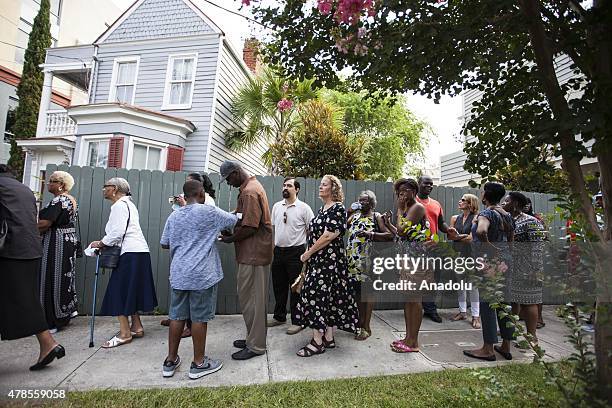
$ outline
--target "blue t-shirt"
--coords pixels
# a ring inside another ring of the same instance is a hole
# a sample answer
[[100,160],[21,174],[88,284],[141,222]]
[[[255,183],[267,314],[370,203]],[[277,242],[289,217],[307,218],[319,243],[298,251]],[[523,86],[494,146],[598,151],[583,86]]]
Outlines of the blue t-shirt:
[[173,212],[167,219],[160,243],[170,247],[171,260],[170,273],[170,283],[172,288],[178,290],[202,290],[207,289],[218,283],[223,277],[223,273],[219,255],[216,245],[217,238],[222,230],[233,227],[237,221],[236,215],[231,214],[216,207],[204,204],[189,204]]

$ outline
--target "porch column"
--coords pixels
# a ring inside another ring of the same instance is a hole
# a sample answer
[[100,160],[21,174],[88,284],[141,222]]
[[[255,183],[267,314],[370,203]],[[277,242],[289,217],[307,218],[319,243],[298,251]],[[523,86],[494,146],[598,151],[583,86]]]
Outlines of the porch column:
[[37,126],[36,137],[40,137],[44,136],[46,126],[47,112],[49,109],[50,104],[52,95],[52,89],[53,71],[44,70],[44,79],[39,110]]

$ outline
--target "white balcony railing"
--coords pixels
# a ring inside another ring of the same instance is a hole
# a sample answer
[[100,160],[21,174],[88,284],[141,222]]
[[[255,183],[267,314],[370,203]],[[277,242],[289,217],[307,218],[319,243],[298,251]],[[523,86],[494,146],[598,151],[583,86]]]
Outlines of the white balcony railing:
[[53,111],[48,111],[46,117],[44,137],[57,136],[63,136],[74,135],[76,131],[76,124],[68,115],[66,111],[60,110]]

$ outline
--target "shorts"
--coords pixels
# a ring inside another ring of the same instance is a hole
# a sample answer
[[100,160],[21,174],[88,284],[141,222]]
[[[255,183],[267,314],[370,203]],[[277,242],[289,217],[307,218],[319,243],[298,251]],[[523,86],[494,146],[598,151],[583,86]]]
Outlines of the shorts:
[[218,283],[209,288],[202,290],[185,290],[171,289],[171,298],[169,316],[170,320],[190,320],[197,323],[205,323],[214,319],[216,308]]

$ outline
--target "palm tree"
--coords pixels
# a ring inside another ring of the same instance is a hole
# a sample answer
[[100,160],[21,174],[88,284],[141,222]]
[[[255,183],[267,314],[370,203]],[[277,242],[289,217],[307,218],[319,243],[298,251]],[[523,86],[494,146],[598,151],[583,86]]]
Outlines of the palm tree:
[[[281,141],[300,124],[296,108],[298,104],[308,100],[317,98],[317,92],[313,87],[314,79],[306,79],[302,81],[291,80],[279,75],[273,68],[266,67],[255,78],[251,78],[238,92],[232,103],[232,112],[237,122],[243,124],[242,128],[229,130],[226,135],[226,146],[235,151],[240,151],[250,147],[263,140],[268,146]],[[274,175],[277,167],[271,150],[267,148],[262,158]]]

